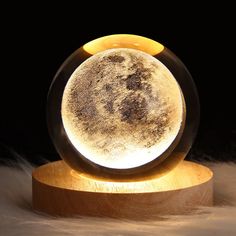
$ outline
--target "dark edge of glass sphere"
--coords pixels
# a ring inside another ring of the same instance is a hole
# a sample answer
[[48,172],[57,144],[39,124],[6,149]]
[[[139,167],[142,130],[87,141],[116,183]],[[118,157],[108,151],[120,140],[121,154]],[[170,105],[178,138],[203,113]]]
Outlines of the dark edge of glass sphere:
[[[47,121],[49,132],[55,147],[60,156],[61,156],[70,167],[84,176],[95,178],[101,180],[124,181],[141,181],[155,177],[160,177],[166,173],[184,159],[191,147],[196,136],[199,123],[199,118],[200,108],[198,94],[193,80],[188,70],[182,62],[176,55],[166,48],[154,57],[161,61],[170,71],[177,81],[182,91],[185,102],[186,110],[186,115],[185,124],[182,125],[183,129],[179,133],[171,145],[173,147],[168,149],[159,157],[148,163],[138,167],[126,169],[114,169],[101,166],[92,162],[79,153],[70,141],[63,126],[61,114],[61,105],[64,89],[71,75],[80,64],[92,55],[88,53],[81,47],[74,52],[61,66],[55,76],[50,87],[47,100]],[[62,157],[66,156],[66,160]]]

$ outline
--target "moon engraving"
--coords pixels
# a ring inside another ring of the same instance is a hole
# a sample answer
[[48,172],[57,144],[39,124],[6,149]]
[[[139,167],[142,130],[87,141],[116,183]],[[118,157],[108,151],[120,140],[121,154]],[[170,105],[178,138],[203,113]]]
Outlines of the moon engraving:
[[176,80],[169,70],[160,61],[148,54],[138,50],[122,48],[108,50],[95,54],[82,63],[78,67],[72,74],[65,87],[62,99],[61,110],[62,119],[64,128],[69,139],[75,148],[87,159],[99,165],[110,168],[125,169],[137,167],[145,164],[155,159],[168,149],[180,131],[181,124],[184,122],[184,102],[181,90]]

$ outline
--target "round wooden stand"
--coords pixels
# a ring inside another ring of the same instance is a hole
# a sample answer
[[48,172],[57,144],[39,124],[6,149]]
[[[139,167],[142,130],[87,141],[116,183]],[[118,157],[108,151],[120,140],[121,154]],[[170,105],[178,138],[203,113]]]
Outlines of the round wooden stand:
[[62,161],[57,161],[42,166],[34,170],[32,176],[33,190],[33,206],[34,210],[54,215],[66,216],[79,215],[96,216],[113,217],[137,219],[145,219],[167,214],[181,214],[194,209],[199,206],[211,206],[213,202],[213,182],[212,184],[213,175],[211,171],[206,167],[192,162],[184,161],[168,174],[160,178],[139,182],[106,182],[84,177],[78,173],[73,171]]

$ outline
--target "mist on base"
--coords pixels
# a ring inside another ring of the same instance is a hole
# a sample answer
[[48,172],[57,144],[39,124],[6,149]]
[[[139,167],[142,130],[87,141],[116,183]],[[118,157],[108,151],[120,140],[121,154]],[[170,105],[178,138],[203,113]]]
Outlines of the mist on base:
[[185,118],[184,103],[181,90],[173,75],[160,61],[148,54],[138,50],[123,48],[111,49],[96,54],[85,61],[75,70],[69,79],[65,87],[62,100],[61,111],[62,119],[64,128],[69,139],[78,152],[82,154],[87,159],[99,165],[110,168],[121,169],[125,169],[137,167],[145,164],[155,159],[168,149],[180,131],[182,124]]

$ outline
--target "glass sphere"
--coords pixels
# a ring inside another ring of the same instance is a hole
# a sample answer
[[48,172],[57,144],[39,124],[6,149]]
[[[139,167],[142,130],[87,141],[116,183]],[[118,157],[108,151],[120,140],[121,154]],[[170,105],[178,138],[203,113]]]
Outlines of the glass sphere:
[[167,173],[175,167],[184,159],[190,148],[197,131],[199,120],[199,102],[197,92],[191,76],[182,62],[169,50],[159,43],[150,39],[141,36],[120,34],[107,36],[91,41],[77,50],[62,64],[54,78],[49,91],[47,106],[47,118],[50,135],[57,150],[62,158],[73,170],[82,175],[99,179],[117,181],[138,181],[161,176]]

